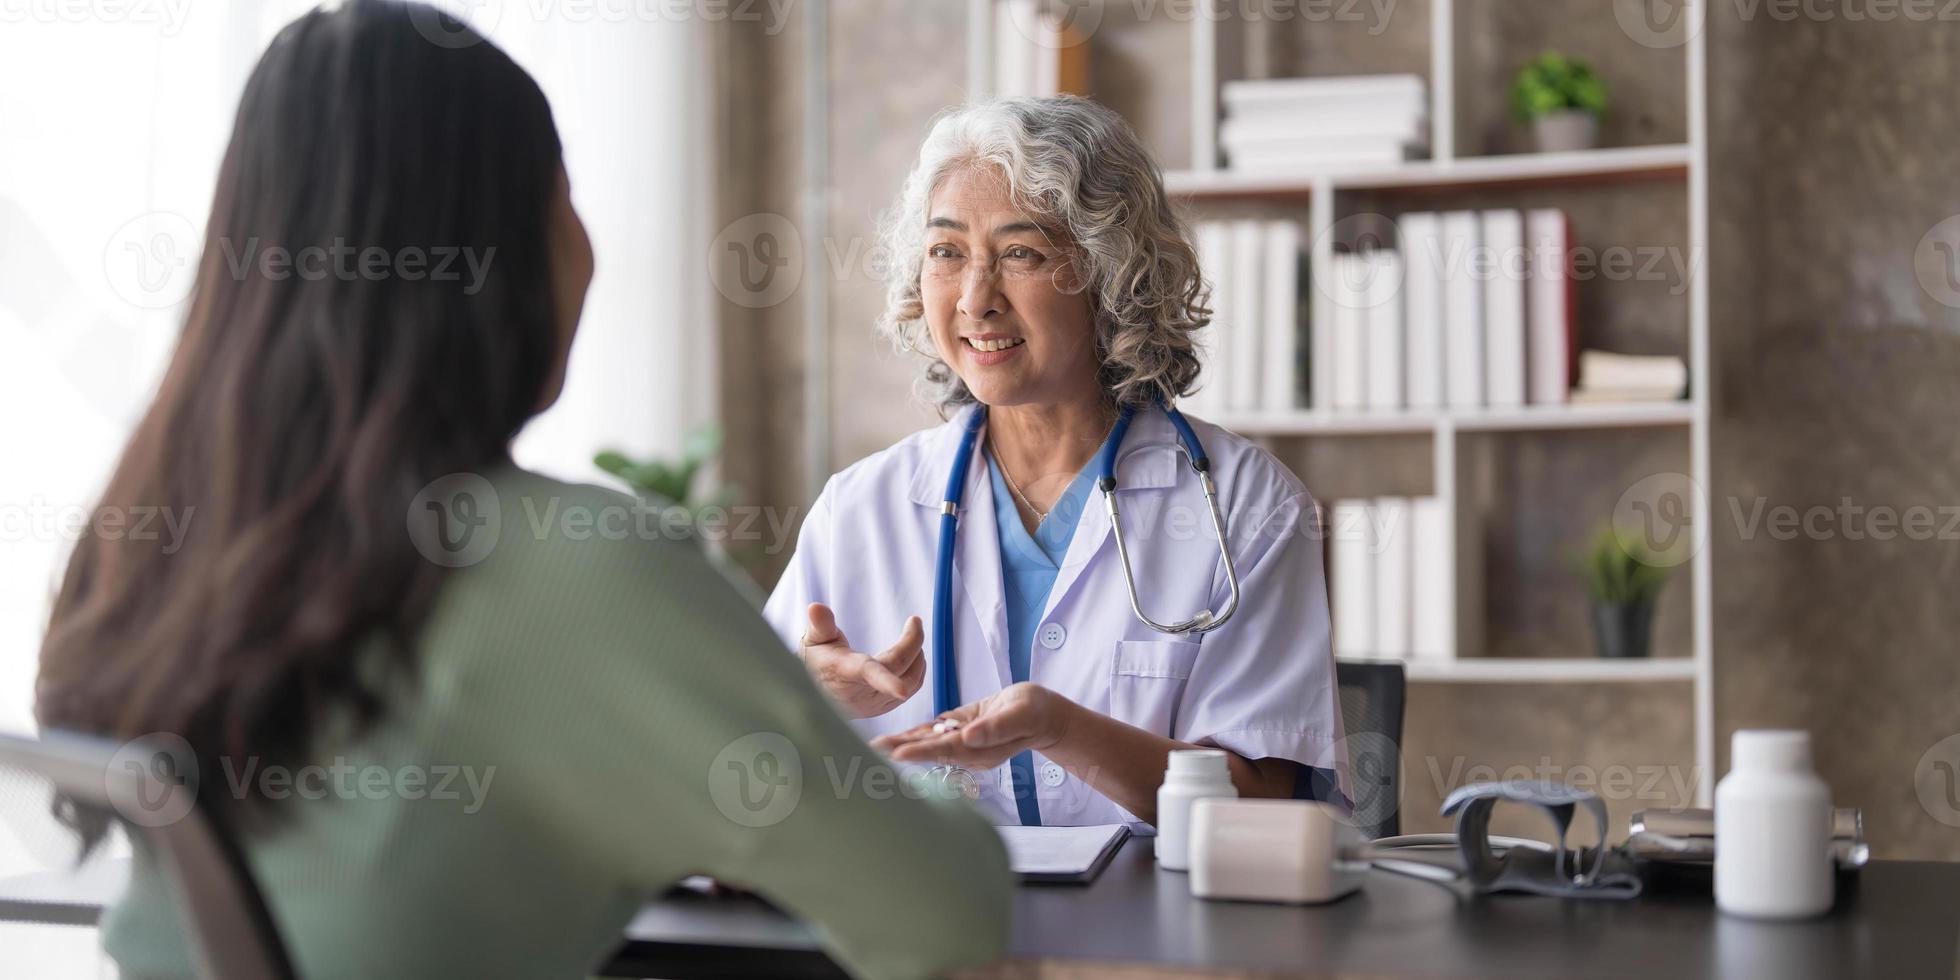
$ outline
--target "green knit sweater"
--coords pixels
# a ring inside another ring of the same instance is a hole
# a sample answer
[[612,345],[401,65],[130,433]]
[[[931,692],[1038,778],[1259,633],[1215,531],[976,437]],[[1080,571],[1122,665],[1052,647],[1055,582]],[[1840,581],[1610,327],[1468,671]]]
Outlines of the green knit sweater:
[[[247,834],[245,849],[297,968],[307,979],[392,977],[577,977],[599,968],[639,904],[687,874],[705,874],[753,889],[821,930],[838,962],[862,978],[920,978],[1002,954],[1012,880],[995,831],[963,802],[924,798],[892,783],[890,770],[835,712],[759,616],[690,541],[657,541],[659,522],[630,520],[631,499],[508,468],[489,475],[499,520],[476,529],[496,536],[487,557],[450,575],[420,639],[415,680],[398,684],[381,722],[352,738],[323,737],[311,754],[317,770],[239,767],[200,776],[233,787],[245,780],[281,796],[276,827]],[[179,921],[157,870],[139,848],[130,892],[104,919],[104,945],[128,977],[187,977],[192,973]]]

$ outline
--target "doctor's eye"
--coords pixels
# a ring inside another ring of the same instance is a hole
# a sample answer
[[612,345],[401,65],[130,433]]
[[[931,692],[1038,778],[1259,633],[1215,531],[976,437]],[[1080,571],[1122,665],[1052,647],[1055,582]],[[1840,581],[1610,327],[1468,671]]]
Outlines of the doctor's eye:
[[1012,245],[1003,251],[1002,256],[1011,261],[1027,263],[1038,263],[1044,260],[1045,256],[1031,247],[1024,245]]
[[928,257],[937,260],[948,260],[960,258],[957,247],[944,243],[929,245],[927,252]]

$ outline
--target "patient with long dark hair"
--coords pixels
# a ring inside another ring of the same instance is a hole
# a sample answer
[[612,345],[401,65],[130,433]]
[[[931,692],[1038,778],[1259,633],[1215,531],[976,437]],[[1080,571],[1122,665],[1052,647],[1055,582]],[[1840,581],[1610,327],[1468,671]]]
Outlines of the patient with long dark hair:
[[[686,874],[704,873],[754,890],[819,926],[840,963],[857,976],[917,978],[997,954],[1005,934],[1008,877],[998,839],[966,802],[871,790],[881,761],[835,713],[757,614],[688,540],[655,540],[628,497],[530,475],[511,464],[508,447],[522,425],[557,398],[594,259],[572,201],[551,111],[537,84],[498,48],[452,23],[431,34],[432,9],[382,0],[354,0],[304,16],[278,35],[248,81],[221,169],[189,317],[155,402],[134,433],[63,579],[41,655],[36,711],[43,726],[117,737],[182,737],[199,761],[199,799],[236,835],[299,972],[306,977],[580,976],[602,961],[639,903]],[[130,890],[104,921],[104,943],[128,977],[190,977],[193,965],[158,865],[138,844]],[[142,506],[187,515],[180,538],[120,533],[119,516]],[[624,533],[573,534],[524,516],[577,509]]]

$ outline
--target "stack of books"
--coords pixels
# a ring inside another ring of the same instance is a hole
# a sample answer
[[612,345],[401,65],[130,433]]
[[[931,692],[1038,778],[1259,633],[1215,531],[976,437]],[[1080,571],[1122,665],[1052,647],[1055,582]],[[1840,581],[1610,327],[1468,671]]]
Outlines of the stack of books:
[[1282,220],[1205,221],[1196,227],[1196,241],[1202,273],[1211,287],[1212,324],[1200,334],[1202,370],[1197,391],[1184,400],[1184,408],[1211,419],[1230,412],[1285,411],[1299,406],[1300,335],[1305,321],[1302,287],[1306,276],[1304,230],[1297,222]]
[[1326,532],[1331,535],[1329,579],[1331,587],[1333,644],[1336,656],[1440,661],[1450,658],[1452,622],[1450,599],[1450,527],[1441,498],[1380,497],[1369,500],[1345,500],[1334,503]]
[[1341,412],[1459,409],[1566,403],[1573,375],[1576,328],[1569,223],[1561,210],[1410,213],[1399,221],[1399,248],[1337,253],[1324,283],[1331,299],[1332,324],[1316,324],[1310,339],[1310,403],[1316,411]]
[[1684,359],[1670,356],[1638,356],[1586,349],[1580,356],[1578,388],[1571,393],[1574,403],[1623,403],[1676,401],[1687,397],[1688,371]]
[[1223,85],[1224,117],[1219,126],[1219,140],[1231,170],[1296,173],[1328,172],[1394,165],[1427,152],[1429,124],[1426,86],[1416,75],[1357,76],[1234,81]]

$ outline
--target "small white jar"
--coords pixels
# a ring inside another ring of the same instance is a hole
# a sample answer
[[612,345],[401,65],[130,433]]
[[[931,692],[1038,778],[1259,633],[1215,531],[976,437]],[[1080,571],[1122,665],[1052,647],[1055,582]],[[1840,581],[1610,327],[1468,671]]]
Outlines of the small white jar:
[[1212,797],[1237,798],[1238,792],[1231,780],[1226,753],[1222,750],[1201,749],[1170,751],[1165,779],[1158,792],[1155,852],[1159,865],[1168,870],[1185,871],[1189,866],[1189,833],[1193,803],[1198,799]]
[[1716,851],[1714,888],[1717,905],[1723,912],[1752,918],[1783,919],[1810,917],[1827,911],[1833,903],[1832,808],[1829,787],[1813,772],[1810,736],[1801,730],[1738,730],[1732,738],[1731,771],[1718,785],[1715,796]]

